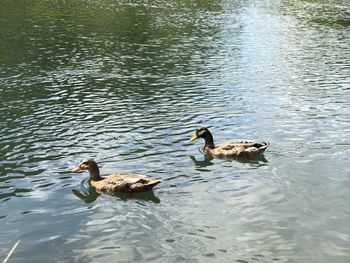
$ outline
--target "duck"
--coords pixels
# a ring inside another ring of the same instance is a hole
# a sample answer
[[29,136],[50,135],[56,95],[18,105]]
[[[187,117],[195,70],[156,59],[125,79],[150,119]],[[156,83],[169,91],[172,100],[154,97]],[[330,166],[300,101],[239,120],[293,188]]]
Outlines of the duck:
[[209,130],[209,127],[203,127],[196,130],[190,140],[191,142],[200,138],[205,139],[204,152],[213,156],[223,157],[227,156],[228,157],[242,157],[251,159],[260,155],[264,153],[264,151],[268,148],[269,144],[268,142],[263,142],[259,143],[254,141],[235,141],[223,143],[219,145],[215,145],[214,142],[213,136]]
[[89,173],[89,181],[91,185],[98,191],[105,192],[118,192],[125,193],[142,192],[151,190],[162,181],[160,180],[155,180],[148,178],[145,176],[126,172],[122,172],[113,174],[106,176],[101,176],[100,173],[99,167],[96,162],[92,159],[83,159],[77,167],[72,170],[72,172],[78,172],[86,169]]

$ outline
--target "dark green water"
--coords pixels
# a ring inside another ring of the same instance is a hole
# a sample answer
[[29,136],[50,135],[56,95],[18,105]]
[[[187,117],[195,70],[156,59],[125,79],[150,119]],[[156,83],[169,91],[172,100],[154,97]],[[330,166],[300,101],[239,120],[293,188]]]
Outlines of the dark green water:
[[[8,262],[338,262],[350,262],[350,78],[350,9],[348,1],[70,1],[20,1],[0,0],[0,9],[0,262],[4,259],[15,243],[21,240]],[[103,172],[130,171],[164,180],[153,192],[133,196],[119,195],[100,195],[88,186],[86,173],[74,174],[69,171],[86,156],[94,157]],[[189,139],[196,128],[210,124],[217,143],[235,139],[268,140],[272,144],[265,154],[266,160],[248,161],[227,159],[211,159],[199,152],[203,142],[189,143]]]

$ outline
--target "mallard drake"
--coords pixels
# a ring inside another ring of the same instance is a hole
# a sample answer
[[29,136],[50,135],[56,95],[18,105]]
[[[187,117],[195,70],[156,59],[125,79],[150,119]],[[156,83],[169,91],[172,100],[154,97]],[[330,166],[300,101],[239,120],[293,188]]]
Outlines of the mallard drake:
[[94,160],[90,159],[86,159],[80,162],[79,166],[78,166],[71,171],[78,172],[82,170],[89,170],[89,180],[91,185],[97,189],[95,190],[106,192],[139,192],[151,190],[155,186],[161,182],[160,180],[153,180],[141,175],[132,174],[123,172],[109,175],[110,176],[101,176],[98,165]]
[[234,156],[239,157],[252,158],[257,156],[263,153],[269,145],[269,144],[265,142],[259,143],[252,141],[236,141],[224,143],[219,145],[215,146],[213,137],[211,133],[208,128],[204,127],[196,130],[192,137],[191,137],[190,141],[193,141],[199,138],[203,138],[205,141],[204,152],[210,154],[214,156]]

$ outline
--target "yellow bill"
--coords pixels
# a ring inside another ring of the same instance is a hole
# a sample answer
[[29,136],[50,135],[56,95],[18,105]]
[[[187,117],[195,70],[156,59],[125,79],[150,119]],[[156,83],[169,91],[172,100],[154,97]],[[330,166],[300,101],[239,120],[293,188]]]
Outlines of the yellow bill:
[[194,133],[189,141],[193,141],[197,139],[198,139],[198,137],[196,133]]

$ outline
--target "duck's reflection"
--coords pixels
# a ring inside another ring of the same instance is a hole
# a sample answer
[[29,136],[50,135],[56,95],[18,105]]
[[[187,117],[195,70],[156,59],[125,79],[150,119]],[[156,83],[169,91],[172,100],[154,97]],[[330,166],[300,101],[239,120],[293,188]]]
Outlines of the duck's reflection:
[[92,187],[87,190],[89,191],[82,191],[78,189],[74,189],[72,190],[73,194],[86,203],[91,203],[95,201],[98,197],[100,194]]
[[238,161],[236,162],[244,163],[255,164],[259,166],[263,166],[267,164],[268,162],[268,160],[262,154],[253,158],[237,157],[222,157],[222,159],[231,160]]
[[110,195],[119,197],[121,200],[126,201],[132,199],[140,201],[150,201],[156,203],[160,203],[160,199],[156,196],[152,190],[150,191],[141,192],[129,193],[113,193]]
[[195,156],[190,156],[190,158],[195,166],[198,168],[202,168],[210,166],[214,164],[215,163],[211,161],[215,158],[214,157],[208,154],[204,154],[204,159],[202,160],[197,160]]
[[[84,179],[77,187],[77,188],[72,190],[72,193],[80,199],[86,203],[91,203],[95,201],[102,193],[99,192],[93,187],[90,186],[87,179]],[[108,195],[117,197],[122,200],[125,201],[132,199],[142,201],[149,201],[157,203],[160,203],[160,199],[155,195],[153,191],[144,191],[146,192],[128,193],[103,193],[104,194],[108,194]]]
[[203,153],[204,160],[197,160],[195,156],[189,156],[196,168],[202,168],[210,166],[214,164],[213,158],[231,162],[232,161],[236,161],[240,163],[254,164],[255,165],[262,166],[267,165],[268,161],[263,154],[259,155],[254,158],[248,158],[233,156],[217,156],[213,157],[213,156],[209,154]]

